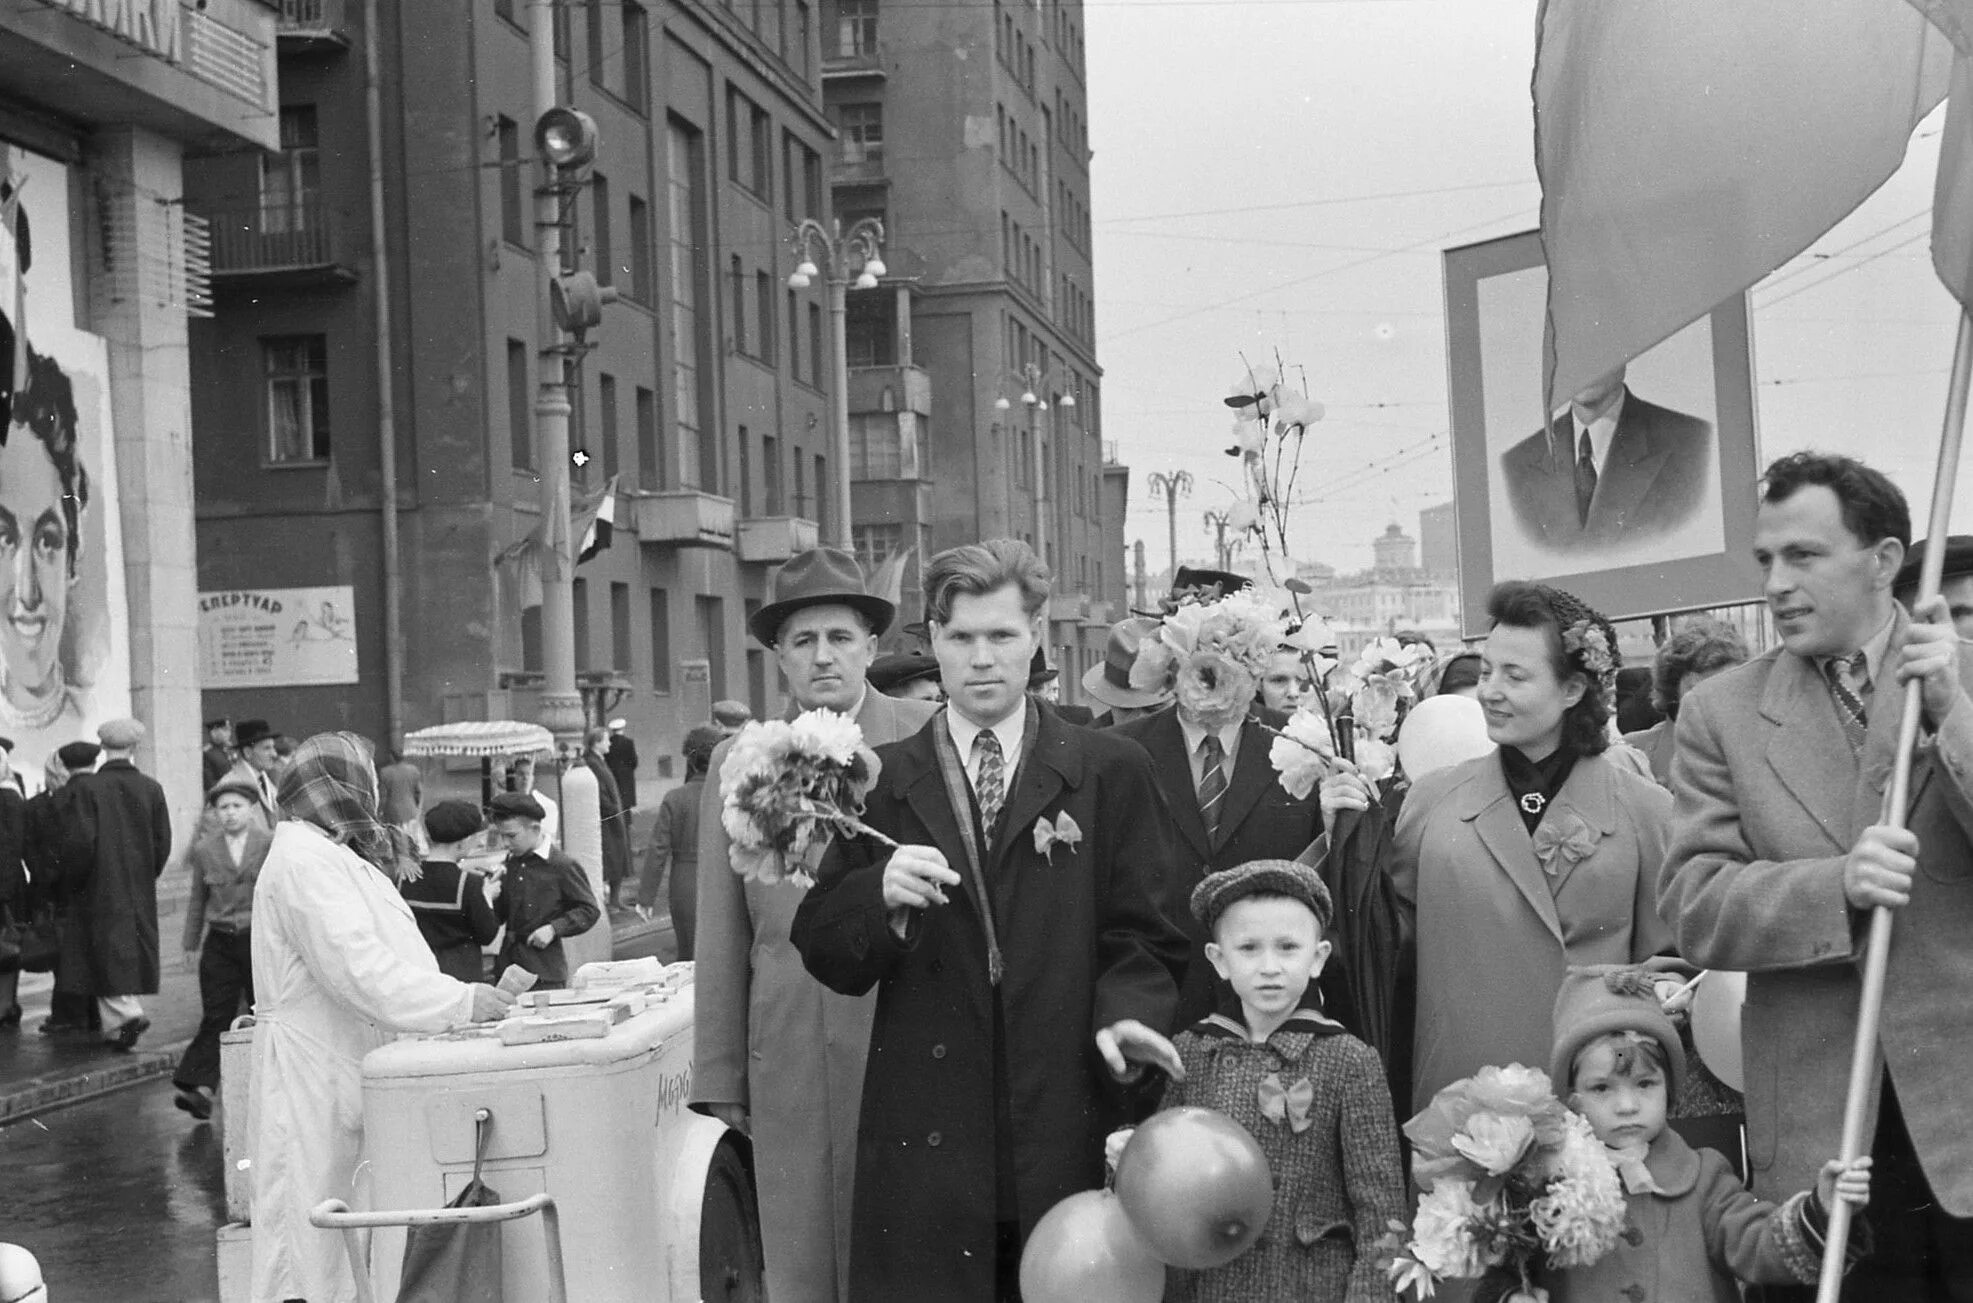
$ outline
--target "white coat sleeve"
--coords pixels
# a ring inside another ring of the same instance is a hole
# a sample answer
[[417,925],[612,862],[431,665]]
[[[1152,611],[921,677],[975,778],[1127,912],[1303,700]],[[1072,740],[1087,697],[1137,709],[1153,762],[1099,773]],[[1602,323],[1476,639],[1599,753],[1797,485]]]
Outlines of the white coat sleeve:
[[[375,924],[378,909],[367,893],[390,889],[389,884],[367,867],[346,862],[289,876],[290,930],[309,974],[331,996],[364,1019],[394,1031],[438,1031],[471,1018],[471,987],[439,971],[433,957],[412,924],[410,936],[420,942],[417,952],[401,952]],[[376,878],[374,885],[363,880],[359,873]]]

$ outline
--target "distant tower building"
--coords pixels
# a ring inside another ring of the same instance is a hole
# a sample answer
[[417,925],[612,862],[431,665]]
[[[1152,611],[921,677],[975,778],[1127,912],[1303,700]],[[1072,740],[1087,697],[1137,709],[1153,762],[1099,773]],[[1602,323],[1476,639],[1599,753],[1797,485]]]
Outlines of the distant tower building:
[[1394,522],[1387,527],[1383,535],[1373,542],[1375,560],[1374,567],[1378,572],[1409,571],[1416,568],[1416,540],[1404,533],[1399,525]]
[[1454,503],[1448,502],[1420,511],[1421,567],[1436,579],[1451,580],[1458,576],[1458,555]]

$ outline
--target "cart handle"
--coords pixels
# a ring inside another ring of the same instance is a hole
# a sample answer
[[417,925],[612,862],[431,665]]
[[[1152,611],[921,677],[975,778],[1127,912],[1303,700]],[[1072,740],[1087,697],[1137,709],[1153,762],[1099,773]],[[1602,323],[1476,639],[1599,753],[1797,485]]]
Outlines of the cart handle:
[[315,1206],[309,1213],[310,1225],[342,1232],[356,1284],[358,1303],[375,1303],[366,1266],[368,1237],[360,1232],[376,1227],[475,1224],[516,1220],[541,1213],[548,1266],[549,1303],[568,1303],[558,1211],[553,1196],[544,1192],[513,1202],[473,1207],[353,1212],[344,1200],[330,1199]]

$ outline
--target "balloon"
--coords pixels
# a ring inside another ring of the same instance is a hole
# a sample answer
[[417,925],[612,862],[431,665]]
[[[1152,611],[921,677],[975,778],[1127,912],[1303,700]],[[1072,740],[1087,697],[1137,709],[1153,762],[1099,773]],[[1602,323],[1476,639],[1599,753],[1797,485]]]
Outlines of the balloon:
[[9,1243],[0,1243],[0,1297],[12,1303],[45,1303],[48,1297],[40,1268],[34,1255],[23,1247]]
[[1024,1247],[1019,1274],[1020,1291],[1025,1303],[1155,1303],[1163,1296],[1166,1271],[1132,1227],[1116,1196],[1107,1190],[1089,1190],[1068,1196],[1049,1210],[1037,1224]]
[[1252,1136],[1226,1115],[1206,1108],[1182,1107],[1160,1112],[1136,1128],[1119,1161],[1116,1183],[1117,1197],[1135,1229],[1156,1256],[1169,1265],[1197,1270],[1224,1265],[1249,1248],[1266,1227],[1273,1201],[1272,1178],[1266,1159]]
[[1422,700],[1411,708],[1398,732],[1397,749],[1405,774],[1414,780],[1432,771],[1461,763],[1495,750],[1495,745],[1487,736],[1484,712],[1476,700],[1451,693]]
[[1691,1006],[1690,1022],[1695,1048],[1708,1070],[1724,1084],[1736,1091],[1744,1091],[1741,1033],[1741,1017],[1746,987],[1746,974],[1710,969],[1696,989]]

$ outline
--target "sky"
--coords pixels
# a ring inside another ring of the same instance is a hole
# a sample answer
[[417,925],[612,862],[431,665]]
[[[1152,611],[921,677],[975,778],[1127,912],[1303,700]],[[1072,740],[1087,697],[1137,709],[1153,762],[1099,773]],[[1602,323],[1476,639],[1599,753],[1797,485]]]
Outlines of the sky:
[[[1167,505],[1146,487],[1150,472],[1188,470],[1196,482],[1177,512],[1181,559],[1212,557],[1204,513],[1231,503],[1237,463],[1224,455],[1231,417],[1221,400],[1251,360],[1281,358],[1328,411],[1307,442],[1300,479],[1316,486],[1290,526],[1293,555],[1351,571],[1370,565],[1372,539],[1394,520],[1415,536],[1419,510],[1452,498],[1441,250],[1535,227],[1540,195],[1533,164],[1530,98],[1536,0],[1086,0],[1098,358],[1103,368],[1103,431],[1132,470],[1126,542],[1145,541],[1151,571],[1166,567]],[[1889,473],[1910,496],[1919,534],[1931,492],[1956,310],[1930,269],[1928,217],[1942,109],[1916,132],[1902,169],[1847,220],[1753,291],[1752,335],[1759,462],[1807,446],[1859,456]],[[1960,475],[1956,527],[1973,531],[1973,471]]]

